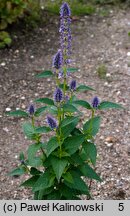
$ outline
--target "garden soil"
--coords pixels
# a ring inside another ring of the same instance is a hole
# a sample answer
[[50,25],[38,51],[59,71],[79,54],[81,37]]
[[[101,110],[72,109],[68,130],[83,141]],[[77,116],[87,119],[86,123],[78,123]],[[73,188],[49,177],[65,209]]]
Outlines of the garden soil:
[[[113,9],[107,17],[102,17],[98,15],[80,17],[72,17],[73,52],[72,57],[72,66],[79,68],[78,74],[72,76],[77,79],[77,83],[88,85],[96,89],[96,92],[86,92],[78,94],[78,97],[86,100],[90,102],[95,95],[99,97],[100,101],[107,100],[119,103],[124,106],[125,110],[112,110],[97,111],[102,117],[101,128],[95,139],[98,151],[98,156],[96,170],[101,176],[103,180],[103,183],[92,182],[91,188],[94,199],[130,199],[130,68],[128,67],[130,64],[130,39],[127,37],[130,30],[130,10]],[[25,120],[21,118],[6,117],[5,112],[11,109],[12,111],[18,108],[25,110],[36,98],[43,97],[53,97],[54,85],[53,80],[49,78],[45,79],[36,79],[35,75],[46,69],[51,69],[52,61],[52,56],[56,53],[59,48],[59,17],[51,17],[49,22],[29,31],[22,28],[22,24],[10,28],[11,35],[13,39],[13,43],[11,47],[0,50],[0,138],[0,199],[32,199],[32,194],[30,190],[19,187],[24,178],[28,179],[28,176],[14,177],[10,177],[6,174],[19,164],[19,153],[23,150],[25,153],[30,143],[24,136],[21,127]],[[46,125],[45,116],[41,116],[37,124]],[[84,109],[83,111],[87,120],[90,116],[90,111]],[[101,69],[104,64],[105,68],[105,74],[104,79],[101,79],[103,73]],[[48,138],[45,134],[43,141]]]

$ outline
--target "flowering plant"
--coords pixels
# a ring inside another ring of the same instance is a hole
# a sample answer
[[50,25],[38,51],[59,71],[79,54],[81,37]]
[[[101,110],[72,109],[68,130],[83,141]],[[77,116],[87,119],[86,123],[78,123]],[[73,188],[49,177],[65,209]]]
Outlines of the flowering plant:
[[[70,27],[71,21],[71,12],[68,3],[63,3],[60,10],[60,37],[61,47],[55,55],[53,59],[53,71],[45,71],[37,75],[37,77],[42,78],[51,77],[55,80],[56,86],[53,99],[47,98],[40,98],[35,101],[46,105],[36,109],[33,104],[29,106],[28,111],[18,110],[12,112],[8,112],[8,115],[25,117],[29,119],[29,121],[23,124],[23,130],[26,137],[34,142],[34,144],[29,145],[27,152],[27,159],[22,152],[20,155],[20,165],[10,173],[11,176],[16,175],[21,175],[26,173],[30,174],[30,178],[21,184],[22,186],[31,187],[34,194],[34,199],[43,199],[45,200],[56,199],[73,200],[80,199],[83,194],[91,199],[90,186],[85,182],[86,176],[90,181],[94,180],[101,181],[100,176],[95,171],[97,152],[96,146],[94,143],[94,136],[98,133],[100,124],[100,116],[96,115],[96,111],[111,108],[122,108],[122,106],[111,102],[106,101],[100,102],[97,96],[94,97],[91,103],[77,98],[75,93],[82,91],[82,92],[87,90],[94,91],[94,89],[85,85],[81,85],[77,86],[76,80],[71,80],[68,84],[68,79],[70,79],[72,72],[76,72],[78,69],[70,67],[71,61],[71,40],[72,40]],[[85,120],[82,123],[83,113],[79,108],[80,106],[90,111],[91,115],[90,119]],[[38,128],[36,119],[45,113],[46,117],[46,125],[39,126]],[[43,143],[42,134],[51,132],[51,135],[48,141],[44,142]]]

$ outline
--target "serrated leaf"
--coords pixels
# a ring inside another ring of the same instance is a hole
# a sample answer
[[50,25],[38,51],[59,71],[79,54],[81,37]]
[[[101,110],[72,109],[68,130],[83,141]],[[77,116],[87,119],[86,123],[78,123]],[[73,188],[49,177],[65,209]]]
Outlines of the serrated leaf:
[[99,110],[107,109],[111,108],[120,109],[124,109],[122,106],[122,105],[115,103],[107,101],[104,101],[100,103],[98,107]]
[[51,163],[57,179],[59,181],[61,177],[68,162],[67,160],[62,158],[62,159],[56,157],[52,157],[51,159]]
[[53,181],[50,181],[51,177],[51,175],[49,171],[45,171],[38,179],[34,185],[33,190],[32,188],[33,192],[35,192],[41,190],[47,189],[48,188],[52,186],[53,185]]
[[84,174],[83,175],[91,179],[94,179],[101,182],[102,181],[100,177],[101,176],[97,176],[99,175],[87,164],[84,164],[79,167],[80,171]]
[[12,111],[6,112],[7,115],[17,117],[28,117],[29,116],[27,112],[20,110],[15,110],[17,111]]
[[38,196],[38,200],[43,200],[43,198],[44,196],[49,194],[53,191],[53,187],[48,188],[43,190],[40,190]]
[[64,138],[67,138],[65,137],[69,136],[70,132],[71,133],[78,123],[79,119],[78,117],[68,117],[64,119],[61,123],[61,132]]
[[54,76],[54,74],[52,72],[52,71],[47,70],[49,71],[44,71],[41,73],[36,75],[37,78],[46,78]]
[[39,149],[41,148],[42,144],[41,143],[37,144],[38,143],[30,145],[27,152],[28,156],[28,161],[30,162],[28,162],[30,166],[36,166],[36,167],[41,165],[42,161],[40,157],[35,157],[36,154]]
[[70,172],[67,172],[61,176],[68,182],[71,183],[73,183],[73,178]]
[[39,127],[35,129],[35,133],[41,134],[42,133],[47,133],[53,130],[50,129],[50,127],[42,126],[43,127]]
[[82,106],[83,107],[87,109],[92,109],[91,105],[86,101],[82,100],[75,100],[77,101],[73,101],[73,104]]
[[44,104],[50,105],[54,105],[54,103],[52,99],[46,98],[38,98],[40,99],[36,99],[35,102],[46,103]]
[[81,85],[77,87],[76,91],[80,92],[85,91],[90,91],[88,90],[95,91],[94,89],[89,86],[83,85]]
[[25,122],[22,127],[23,129],[24,134],[25,134],[28,139],[35,140],[36,139],[36,135],[34,127],[30,124],[32,123],[26,122]]
[[70,104],[64,104],[63,108],[64,112],[68,112],[72,113],[75,112],[79,112],[79,110],[74,106]]
[[74,153],[72,156],[71,154],[70,163],[74,165],[74,164],[79,165],[83,164],[83,161],[79,154],[79,152]]
[[83,125],[83,127],[84,133],[94,136],[98,133],[100,125],[100,119],[101,121],[100,116],[95,116],[97,117],[92,118]]
[[84,194],[91,195],[89,193],[89,189],[86,183],[82,180],[80,175],[75,171],[70,171],[71,174],[73,178],[73,183],[69,183],[66,181],[65,180],[65,184],[69,187],[80,191],[84,193]]
[[38,117],[43,113],[46,111],[47,107],[48,106],[43,106],[45,107],[41,107],[36,110],[34,116]]
[[20,185],[20,186],[29,187],[33,187],[37,180],[38,180],[39,176],[37,175],[36,175],[32,177],[27,180]]
[[85,136],[83,135],[79,135],[75,136],[69,137],[66,139],[65,140],[63,144],[63,145],[65,149],[70,155],[75,153],[83,142],[84,142],[85,138]]
[[15,169],[8,173],[9,176],[16,176],[14,175],[18,176],[17,175],[19,176],[24,174],[25,173],[25,169],[23,167],[19,167]]
[[66,200],[73,200],[73,198],[76,194],[75,190],[71,188],[70,189],[67,185],[63,184],[62,185],[62,186],[60,190],[61,194],[65,197],[68,199]]
[[29,165],[32,166],[38,167],[42,166],[43,162],[42,164],[42,158],[38,157],[34,157],[33,159],[29,161]]
[[46,151],[47,157],[59,146],[58,143],[58,142],[56,137],[52,137],[47,144],[47,153]]
[[97,151],[96,147],[94,143],[86,142],[83,144],[83,147],[87,156],[87,158],[89,158],[94,166],[95,166],[96,163]]

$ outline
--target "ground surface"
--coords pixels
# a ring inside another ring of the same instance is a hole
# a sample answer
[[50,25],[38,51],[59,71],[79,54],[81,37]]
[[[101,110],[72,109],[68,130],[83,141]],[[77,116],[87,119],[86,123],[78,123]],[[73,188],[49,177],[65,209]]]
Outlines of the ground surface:
[[[113,10],[108,17],[99,17],[95,15],[91,17],[84,17],[79,19],[74,18],[72,23],[73,43],[73,57],[76,66],[80,68],[80,73],[77,74],[77,82],[89,85],[97,89],[96,95],[102,100],[107,100],[121,103],[125,108],[125,110],[116,111],[112,110],[102,112],[102,121],[100,133],[97,136],[96,140],[99,156],[97,163],[97,172],[100,173],[104,180],[101,184],[93,183],[92,188],[94,199],[130,199],[130,110],[130,72],[127,66],[128,39],[127,34],[130,27],[130,22],[129,17],[130,11]],[[48,25],[44,25],[29,33],[22,30],[22,28],[12,29],[12,36],[14,39],[14,43],[12,47],[4,50],[0,50],[0,129],[0,194],[0,199],[32,199],[30,191],[19,187],[22,177],[18,178],[8,177],[7,173],[18,164],[18,156],[20,151],[26,151],[29,141],[25,140],[22,132],[21,125],[24,119],[8,117],[4,115],[6,108],[11,108],[12,111],[16,108],[27,109],[29,103],[33,101],[35,98],[48,96],[52,98],[53,92],[52,80],[37,80],[33,77],[40,70],[51,68],[52,57],[57,50],[59,45],[58,32],[59,21],[56,17]],[[96,72],[98,66],[103,63],[107,68],[107,78],[104,80],[100,79]],[[78,96],[90,101],[95,93],[89,92]],[[89,116],[88,112],[85,116]]]

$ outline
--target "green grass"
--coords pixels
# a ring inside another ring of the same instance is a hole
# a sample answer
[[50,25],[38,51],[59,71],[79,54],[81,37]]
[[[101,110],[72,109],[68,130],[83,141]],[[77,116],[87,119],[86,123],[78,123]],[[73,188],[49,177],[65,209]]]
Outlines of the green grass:
[[[86,3],[82,3],[82,1],[76,0],[66,0],[66,2],[68,2],[71,8],[72,14],[75,15],[90,15],[94,13],[95,13],[96,9],[95,5],[93,5],[89,3],[85,4]],[[49,12],[53,13],[58,15],[59,13],[59,7],[61,6],[62,2],[63,1],[58,0],[53,2],[49,1],[46,1],[45,5],[45,9]]]
[[99,65],[99,67],[97,69],[97,73],[100,79],[106,79],[107,69],[106,65],[104,64],[103,64]]
[[[96,12],[101,16],[108,16],[109,14],[109,8],[104,8],[106,7],[111,6],[109,7],[124,5],[128,5],[125,3],[128,3],[129,5],[130,0],[65,0],[65,2],[69,3],[73,15],[81,16],[84,15],[91,15],[95,13]],[[45,10],[53,14],[55,14],[59,15],[59,9],[63,1],[61,0],[56,0],[52,1],[50,0],[46,0],[44,4]],[[101,8],[102,6],[103,8]],[[100,11],[99,9],[100,7]]]

